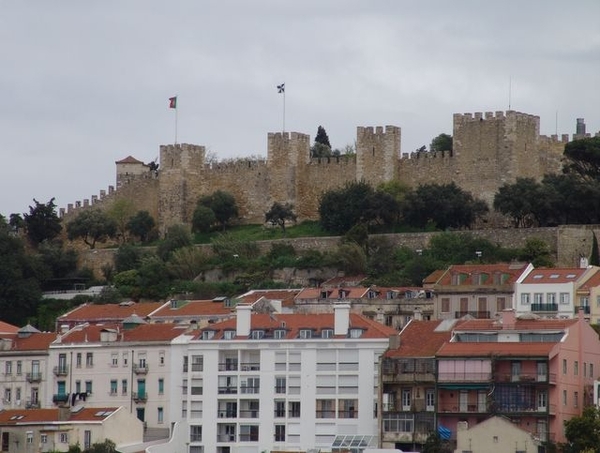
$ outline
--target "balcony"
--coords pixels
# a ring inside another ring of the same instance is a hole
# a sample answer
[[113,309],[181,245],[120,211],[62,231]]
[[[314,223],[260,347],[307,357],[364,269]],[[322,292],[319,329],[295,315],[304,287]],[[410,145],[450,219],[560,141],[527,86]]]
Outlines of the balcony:
[[259,418],[259,410],[253,410],[247,409],[249,410],[240,410],[240,418]]
[[65,403],[69,400],[69,396],[68,394],[64,394],[60,393],[58,394],[54,394],[52,399],[53,403]]
[[69,367],[66,365],[65,365],[54,366],[53,371],[54,375],[58,377],[59,376],[67,376],[69,372]]
[[236,438],[235,434],[218,434],[217,437],[217,442],[236,442]]
[[558,312],[558,304],[556,303],[532,303],[531,306],[531,312],[547,313]]
[[147,401],[147,393],[145,392],[133,392],[132,394],[132,398],[136,403],[145,402]]
[[42,380],[42,373],[38,372],[33,372],[29,373],[26,373],[26,378],[27,382],[31,383],[35,383],[43,381]]
[[491,373],[483,372],[439,372],[438,375],[438,382],[485,382],[490,381],[492,377]]
[[579,307],[575,307],[574,313],[577,315],[578,314],[580,309],[582,310],[584,315],[590,315],[590,306],[577,306]]
[[238,371],[238,365],[237,361],[230,361],[232,362],[219,363],[218,366],[218,371]]
[[144,365],[134,364],[133,367],[133,372],[138,375],[143,375],[148,373],[148,365]]
[[230,409],[229,410],[225,409],[226,410],[218,410],[218,418],[237,418],[237,415],[236,410]]
[[40,404],[39,401],[27,401],[25,404],[25,408],[28,409],[36,409],[40,408]]
[[524,383],[556,383],[556,373],[534,374],[521,374],[501,373],[496,374],[496,380],[499,382],[511,382],[523,384]]
[[260,369],[260,363],[256,362],[258,363],[241,363],[240,366],[241,371],[259,371]]
[[466,404],[459,404],[455,403],[438,404],[438,412],[442,413],[471,414],[488,414],[490,411],[486,403],[478,404],[477,403],[473,404],[468,403]]
[[218,387],[218,393],[221,394],[237,394],[237,386],[222,386]]

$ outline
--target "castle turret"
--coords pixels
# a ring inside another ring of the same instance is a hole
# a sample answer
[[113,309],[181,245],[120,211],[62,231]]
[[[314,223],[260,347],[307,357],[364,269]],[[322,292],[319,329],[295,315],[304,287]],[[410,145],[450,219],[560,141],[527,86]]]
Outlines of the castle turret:
[[399,162],[401,147],[401,129],[396,126],[391,126],[387,125],[384,132],[383,127],[377,127],[374,132],[372,127],[357,127],[356,174],[356,180],[365,180],[370,182],[374,186],[384,182],[392,180],[396,174]]

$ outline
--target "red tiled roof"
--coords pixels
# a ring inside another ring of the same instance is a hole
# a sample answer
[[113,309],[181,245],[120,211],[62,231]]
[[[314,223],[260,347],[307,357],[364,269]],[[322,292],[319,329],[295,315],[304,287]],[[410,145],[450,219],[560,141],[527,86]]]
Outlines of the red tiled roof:
[[57,322],[60,324],[62,322],[92,322],[107,320],[122,320],[134,314],[136,314],[142,318],[147,316],[154,311],[161,307],[164,304],[160,302],[143,302],[145,303],[121,304],[84,304],[65,314],[59,317]]
[[125,158],[117,161],[115,163],[117,164],[122,163],[131,164],[135,164],[139,163],[142,164],[144,163],[130,155]]
[[223,302],[215,302],[211,300],[191,300],[187,301],[178,301],[178,304],[177,308],[171,308],[171,302],[165,303],[158,309],[152,313],[152,319],[164,317],[182,317],[205,316],[226,315],[231,314],[233,308],[224,306]]
[[529,284],[565,283],[577,281],[588,269],[586,268],[541,268],[532,270],[522,283]]
[[[497,273],[504,274],[508,274],[509,278],[501,284],[510,284],[515,282],[527,268],[528,263],[508,263],[486,264],[476,264],[452,265],[445,271],[436,271],[428,276],[425,280],[428,284],[447,285],[453,284],[452,280],[452,276],[456,274],[484,274],[493,275]],[[478,283],[477,286],[488,286],[497,285],[492,277],[484,283]],[[469,285],[473,285],[473,282],[468,279],[460,284]]]
[[303,288],[295,297],[296,300],[316,299],[324,299],[322,296],[324,292],[326,295],[326,299],[332,299],[336,300],[341,299],[357,299],[364,298],[368,290],[366,287],[358,287],[348,286],[350,287],[320,288]]
[[600,286],[600,272],[594,272],[580,287],[580,289],[588,290],[591,288],[595,287]]
[[[263,314],[251,314],[251,329],[270,331],[284,328],[288,331],[285,339],[294,339],[298,338],[299,330],[304,329],[311,329],[319,333],[322,329],[334,328],[334,313],[326,313],[317,315],[311,314],[279,314],[275,315]],[[364,339],[375,338],[388,338],[393,335],[398,334],[396,330],[358,314],[350,313],[350,328],[360,328],[365,330],[360,338]],[[216,331],[214,339],[220,339],[225,330],[236,330],[236,318],[213,324],[213,325],[201,330],[195,338],[201,338],[202,331]]]
[[[0,425],[13,425],[39,423],[48,423],[59,422],[59,408],[51,408],[49,409],[16,409],[0,411]],[[105,408],[84,408],[76,412],[71,412],[69,419],[64,421],[66,423],[76,421],[98,422],[103,420],[120,408],[117,407],[109,407]]]
[[525,343],[517,342],[445,342],[438,351],[436,356],[441,357],[478,357],[499,356],[504,357],[509,356],[540,357],[547,357],[556,345],[556,342]]
[[51,342],[57,339],[57,333],[37,332],[39,333],[33,333],[26,337],[19,338],[17,334],[13,338],[13,345],[12,350],[28,351],[41,350],[47,350]]
[[9,333],[16,333],[19,329],[19,327],[10,324],[3,321],[0,321],[0,334]]
[[[446,342],[450,340],[453,332],[451,327],[447,330],[435,331],[444,321],[437,320],[433,321],[420,321],[412,319],[404,328],[400,334],[400,343],[399,347],[395,349],[391,349],[385,353],[385,357],[433,357],[440,347]],[[454,326],[460,325],[463,321],[458,321]]]
[[88,342],[99,342],[101,337],[101,332],[107,329],[119,331],[115,342],[127,342],[134,341],[138,342],[145,341],[169,341],[184,333],[188,326],[180,326],[177,324],[168,323],[164,324],[142,324],[130,329],[123,329],[120,325],[116,324],[110,324],[81,326],[81,328],[73,329],[61,337],[61,344],[74,344]]

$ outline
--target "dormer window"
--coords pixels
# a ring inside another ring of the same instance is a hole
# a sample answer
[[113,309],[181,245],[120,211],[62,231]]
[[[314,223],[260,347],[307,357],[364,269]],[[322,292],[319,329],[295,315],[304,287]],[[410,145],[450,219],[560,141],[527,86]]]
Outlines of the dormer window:
[[349,331],[349,337],[352,338],[360,338],[363,332],[363,329],[357,328],[351,328]]
[[393,299],[395,298],[394,295],[394,291],[387,291],[386,294],[386,299],[391,300],[389,299]]
[[252,330],[251,333],[250,338],[253,339],[262,339],[264,336],[264,330]]
[[327,291],[321,291],[320,296],[321,299],[325,299],[329,296],[328,295]]
[[231,299],[227,298],[223,301],[224,307],[228,308],[232,307],[232,304]]
[[308,329],[301,329],[299,332],[299,338],[304,339],[308,339],[312,338],[312,330]]
[[284,329],[275,329],[273,334],[273,338],[276,339],[282,339],[286,337],[287,331]]
[[224,339],[226,340],[230,340],[234,338],[235,336],[235,331],[233,330],[225,330],[223,336]]
[[205,340],[211,340],[214,336],[215,332],[211,330],[206,330],[202,332],[202,339]]
[[369,290],[367,294],[368,299],[373,299],[377,297],[377,292],[372,290]]
[[321,338],[333,338],[334,332],[334,330],[329,328],[327,329],[322,329],[321,332]]

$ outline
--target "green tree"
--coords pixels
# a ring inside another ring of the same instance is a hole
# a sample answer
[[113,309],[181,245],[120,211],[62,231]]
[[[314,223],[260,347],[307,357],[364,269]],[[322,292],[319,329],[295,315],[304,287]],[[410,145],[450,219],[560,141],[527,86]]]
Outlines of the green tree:
[[138,237],[142,243],[146,243],[149,240],[151,233],[155,227],[156,223],[154,219],[147,210],[139,210],[134,216],[130,218],[127,224],[127,228],[130,233],[131,234]]
[[600,256],[598,246],[598,240],[596,234],[592,232],[593,236],[592,247],[591,254],[590,252],[589,264],[593,266],[599,266],[600,264]]
[[552,257],[548,244],[540,238],[527,238],[525,245],[519,252],[518,258],[523,261],[530,262],[536,267],[554,267],[554,263]]
[[109,218],[113,220],[116,226],[116,235],[121,243],[126,242],[128,229],[128,224],[135,212],[135,208],[134,204],[131,200],[124,198],[120,198],[111,205],[106,212]]
[[157,246],[157,254],[163,261],[167,261],[172,253],[179,248],[187,247],[192,245],[192,239],[190,233],[184,225],[173,225],[168,228],[165,239]]
[[117,230],[117,223],[105,213],[99,209],[86,209],[76,216],[74,219],[67,223],[66,229],[69,240],[74,240],[80,238],[93,250],[98,242],[105,242],[107,239],[115,237]]
[[322,126],[318,126],[317,133],[315,137],[314,143],[311,149],[311,157],[319,158],[332,156],[332,150],[327,133]]
[[278,226],[281,228],[284,235],[286,231],[285,226],[287,220],[296,223],[297,217],[293,210],[294,206],[289,203],[282,204],[278,202],[274,202],[270,209],[265,214],[265,222],[269,222],[274,226]]
[[51,240],[58,236],[62,230],[61,221],[56,212],[56,206],[54,202],[55,198],[51,198],[46,204],[40,203],[34,199],[35,206],[29,206],[29,213],[24,213],[24,219],[27,235],[32,244],[37,247],[37,245],[46,240]]
[[9,224],[12,229],[15,233],[18,233],[26,227],[26,224],[24,220],[21,215],[17,213],[12,213],[14,214],[10,214],[9,220]]
[[216,216],[213,210],[206,206],[198,204],[196,207],[193,214],[192,223],[192,232],[197,233],[206,233],[210,232],[212,228],[217,222]]
[[333,252],[333,260],[340,270],[344,271],[346,275],[356,275],[365,274],[367,270],[367,259],[365,251],[360,245],[353,242],[348,242],[340,245],[337,250]]
[[573,173],[586,180],[600,181],[600,137],[591,137],[572,141],[566,144],[564,151],[565,162],[563,166],[564,173]]
[[574,416],[564,422],[565,436],[568,441],[562,450],[566,453],[577,453],[586,451],[590,451],[596,453],[600,452],[600,411],[594,406],[589,406],[584,408],[581,416]]
[[319,143],[326,146],[331,150],[331,146],[328,135],[325,129],[325,128],[320,125],[319,125],[315,139],[315,143]]
[[94,443],[87,449],[82,453],[117,453],[116,444],[112,440],[106,439],[102,442]]
[[430,148],[431,151],[453,151],[453,136],[443,133],[441,134],[434,138],[431,143]]
[[115,255],[114,261],[115,265],[115,269],[118,273],[137,268],[141,262],[142,254],[141,250],[129,244],[122,244],[118,249]]
[[174,278],[184,280],[193,280],[204,270],[208,268],[209,258],[199,249],[191,246],[177,249],[172,254],[167,264],[168,271]]
[[221,226],[224,231],[227,225],[227,224],[238,217],[238,208],[234,196],[228,192],[218,190],[210,195],[204,196],[199,199],[198,204],[209,208],[214,212],[216,220]]
[[453,449],[449,441],[443,439],[436,433],[431,433],[426,440],[421,451],[424,453],[452,453]]
[[319,209],[320,222],[323,229],[334,234],[343,234],[359,223],[368,221],[366,216],[369,208],[369,203],[374,192],[373,188],[364,181],[347,183],[344,187],[328,191],[323,194],[320,200]]
[[37,255],[48,271],[48,278],[52,278],[56,279],[72,277],[76,275],[77,271],[77,264],[78,256],[76,251],[70,248],[64,248],[61,241],[53,240],[55,241],[45,242],[38,247]]
[[406,195],[403,215],[407,224],[418,228],[425,228],[431,225],[443,230],[450,228],[470,228],[476,220],[484,215],[488,209],[486,203],[474,198],[470,193],[465,191],[453,182],[449,184],[427,184],[421,185]]

